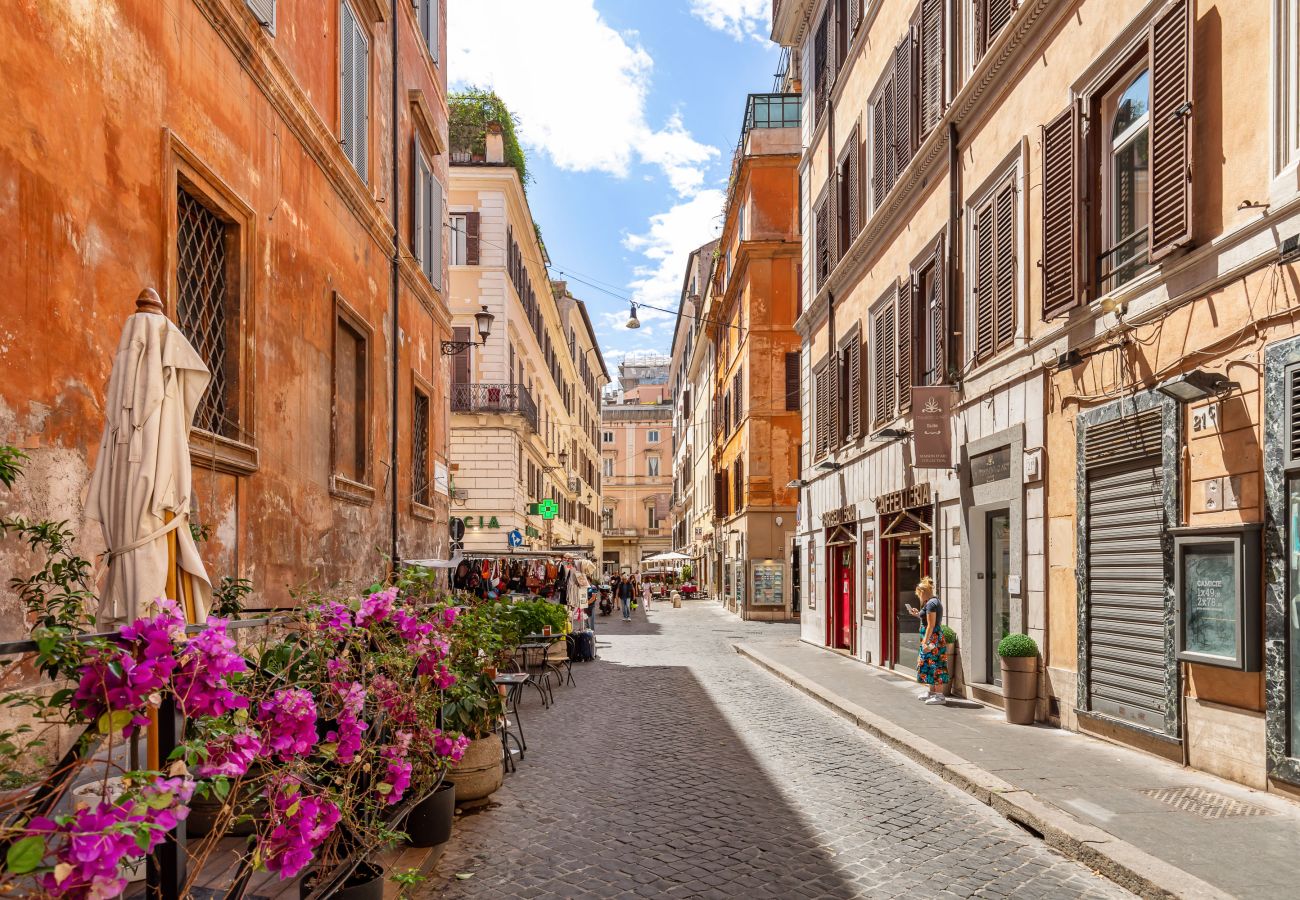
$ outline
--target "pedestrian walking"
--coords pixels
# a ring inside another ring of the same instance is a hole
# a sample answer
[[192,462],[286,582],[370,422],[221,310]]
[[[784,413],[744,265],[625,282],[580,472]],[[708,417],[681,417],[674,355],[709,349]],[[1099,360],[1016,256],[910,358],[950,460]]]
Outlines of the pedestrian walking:
[[917,681],[929,687],[918,698],[932,705],[945,705],[944,689],[949,680],[946,662],[946,644],[942,631],[943,605],[936,597],[933,581],[929,576],[925,576],[916,584],[915,593],[922,607],[907,606],[909,613],[918,617],[921,638],[917,669]]
[[615,591],[620,604],[623,621],[631,621],[632,604],[635,596],[632,576],[628,574],[620,577],[616,586]]
[[642,597],[647,612],[651,609],[652,587],[650,581],[646,578],[642,583]]

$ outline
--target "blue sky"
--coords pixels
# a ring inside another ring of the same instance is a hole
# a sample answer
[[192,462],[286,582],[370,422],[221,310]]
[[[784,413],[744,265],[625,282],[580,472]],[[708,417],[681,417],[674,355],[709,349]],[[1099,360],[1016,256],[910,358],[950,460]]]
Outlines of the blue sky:
[[668,352],[673,317],[644,310],[640,331],[624,329],[629,297],[669,308],[676,306],[687,252],[717,234],[725,184],[748,93],[770,91],[779,51],[766,38],[771,0],[448,0],[448,71],[453,87],[469,84],[495,88],[517,115],[533,178],[528,199],[545,238],[556,278],[568,273],[572,293],[587,302],[610,368],[627,354],[643,351]]

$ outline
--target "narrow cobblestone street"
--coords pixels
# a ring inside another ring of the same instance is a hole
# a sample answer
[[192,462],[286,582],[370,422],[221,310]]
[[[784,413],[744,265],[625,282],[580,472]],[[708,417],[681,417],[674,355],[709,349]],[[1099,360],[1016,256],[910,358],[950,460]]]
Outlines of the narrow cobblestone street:
[[1062,858],[991,811],[732,652],[732,644],[741,639],[751,644],[790,635],[790,626],[744,624],[708,602],[694,602],[677,611],[661,605],[627,625],[616,617],[598,619],[599,661],[575,666],[576,686],[558,690],[556,707],[544,711],[534,695],[521,710],[530,750],[487,809],[458,817],[455,835],[423,895],[461,898],[638,897],[1121,897],[1124,891],[1081,866]]

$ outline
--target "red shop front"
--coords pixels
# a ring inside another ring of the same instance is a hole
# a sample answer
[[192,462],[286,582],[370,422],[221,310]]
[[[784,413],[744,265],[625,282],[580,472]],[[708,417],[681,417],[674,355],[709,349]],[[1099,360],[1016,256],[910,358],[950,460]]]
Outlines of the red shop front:
[[856,505],[829,512],[822,518],[826,526],[827,580],[827,618],[826,647],[856,655],[858,648],[858,617],[856,595],[856,574],[857,539],[853,521],[856,517]]

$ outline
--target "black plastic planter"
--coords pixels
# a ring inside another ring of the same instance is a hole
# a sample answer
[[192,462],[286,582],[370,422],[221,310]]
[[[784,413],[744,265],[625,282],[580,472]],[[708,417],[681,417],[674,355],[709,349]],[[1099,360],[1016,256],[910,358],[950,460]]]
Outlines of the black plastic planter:
[[[333,900],[382,900],[384,885],[384,869],[375,863],[361,862],[347,878],[341,887],[328,895]],[[300,900],[305,900],[314,888],[319,873],[311,871],[299,882],[299,892]]]
[[411,846],[421,848],[433,847],[450,840],[453,825],[455,808],[455,784],[445,780],[436,790],[414,807],[408,817],[404,828]]

